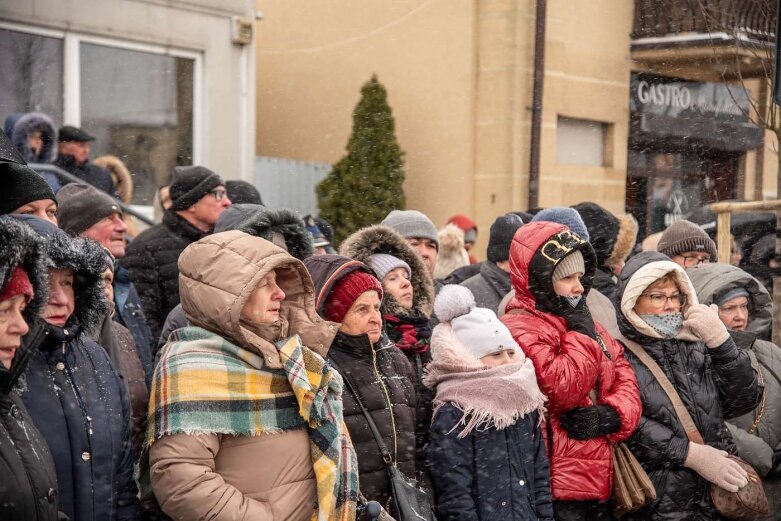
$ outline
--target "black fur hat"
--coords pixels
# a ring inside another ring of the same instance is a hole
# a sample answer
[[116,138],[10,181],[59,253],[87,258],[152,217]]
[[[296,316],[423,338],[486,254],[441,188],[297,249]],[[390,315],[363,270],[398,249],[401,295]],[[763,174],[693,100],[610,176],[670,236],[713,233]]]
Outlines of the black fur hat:
[[102,321],[109,308],[102,285],[102,274],[105,269],[106,257],[104,250],[98,243],[90,239],[70,237],[50,222],[28,215],[15,215],[11,217],[25,223],[40,237],[48,260],[47,268],[71,269],[74,273],[75,315],[80,325],[86,330],[91,331]]
[[34,230],[16,219],[4,215],[0,219],[0,242],[3,246],[0,250],[0,291],[5,286],[13,269],[18,266],[25,270],[33,286],[34,296],[27,306],[24,313],[27,323],[40,314],[48,298],[48,274],[47,259],[42,242]]
[[312,237],[306,229],[303,220],[292,211],[287,209],[272,209],[252,204],[237,204],[228,208],[220,215],[214,229],[214,233],[232,230],[236,230],[271,241],[275,232],[282,235],[288,251],[292,256],[302,261],[314,253]]

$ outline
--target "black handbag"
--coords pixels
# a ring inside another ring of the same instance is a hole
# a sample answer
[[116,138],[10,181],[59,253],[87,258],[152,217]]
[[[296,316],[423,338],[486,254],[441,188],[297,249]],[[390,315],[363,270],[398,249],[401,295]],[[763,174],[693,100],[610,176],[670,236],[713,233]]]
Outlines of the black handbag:
[[343,373],[341,373],[343,380],[353,396],[366,419],[375,440],[379,448],[389,476],[393,506],[392,513],[397,521],[436,521],[427,492],[419,487],[418,481],[405,475],[397,466],[393,460],[393,456],[387,447],[370,413],[363,404],[358,394],[350,382]]

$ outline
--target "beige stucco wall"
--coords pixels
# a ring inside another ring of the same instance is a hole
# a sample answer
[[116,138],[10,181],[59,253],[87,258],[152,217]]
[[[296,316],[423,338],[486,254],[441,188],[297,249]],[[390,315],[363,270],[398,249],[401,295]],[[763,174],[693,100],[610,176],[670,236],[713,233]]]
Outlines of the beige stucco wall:
[[258,25],[257,72],[257,154],[261,155],[334,163],[343,156],[352,125],[352,111],[360,97],[360,87],[375,73],[388,92],[388,98],[395,117],[397,138],[406,154],[407,179],[405,186],[408,207],[424,210],[439,225],[458,210],[471,215],[473,208],[471,176],[473,166],[474,26],[475,2],[464,0],[399,0],[391,2],[377,0],[316,2],[291,2],[284,0],[258,0],[257,5],[264,18]]

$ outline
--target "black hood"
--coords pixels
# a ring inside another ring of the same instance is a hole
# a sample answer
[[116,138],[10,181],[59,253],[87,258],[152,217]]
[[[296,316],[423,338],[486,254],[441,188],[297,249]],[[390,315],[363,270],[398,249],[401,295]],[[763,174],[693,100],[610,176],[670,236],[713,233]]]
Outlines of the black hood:
[[260,205],[244,204],[231,206],[222,213],[215,226],[215,233],[221,231],[236,230],[271,241],[275,232],[282,235],[289,253],[298,260],[303,260],[315,253],[311,236],[305,227],[303,220],[292,211],[287,209],[271,209]]
[[349,273],[359,270],[364,271],[374,276],[374,274],[367,266],[360,262],[343,256],[331,254],[312,256],[304,260],[304,264],[312,279],[315,289],[315,296],[316,310],[322,318],[326,318],[324,314],[325,303],[331,291],[337,283]]
[[0,289],[4,287],[14,267],[19,266],[26,271],[34,290],[34,297],[27,306],[25,312],[25,319],[29,323],[40,314],[47,301],[48,293],[48,262],[44,243],[33,229],[21,221],[10,216],[1,216],[0,221],[0,242],[3,246],[0,250]]
[[48,268],[70,269],[74,271],[75,317],[79,325],[87,330],[92,330],[99,325],[109,308],[102,285],[102,275],[106,265],[106,252],[96,241],[84,238],[72,238],[51,223],[29,215],[13,215],[12,217],[27,224],[42,240],[48,261]]

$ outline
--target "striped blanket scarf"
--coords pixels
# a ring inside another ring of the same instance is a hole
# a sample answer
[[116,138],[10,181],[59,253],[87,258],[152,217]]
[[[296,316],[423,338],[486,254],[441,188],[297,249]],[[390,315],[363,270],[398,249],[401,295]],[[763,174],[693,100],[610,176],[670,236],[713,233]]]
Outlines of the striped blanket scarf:
[[301,427],[308,427],[312,463],[317,484],[318,510],[312,520],[351,520],[355,518],[358,493],[358,476],[356,456],[344,422],[341,397],[343,385],[341,376],[318,355],[303,345],[297,335],[276,343],[284,366],[281,370],[264,367],[263,357],[202,328],[188,327],[174,333],[155,371],[149,406],[149,417],[146,444],[151,446],[161,436],[175,434],[222,434],[251,436],[275,433]]

